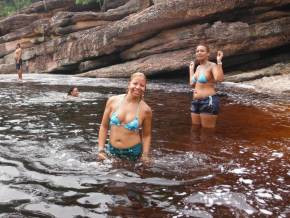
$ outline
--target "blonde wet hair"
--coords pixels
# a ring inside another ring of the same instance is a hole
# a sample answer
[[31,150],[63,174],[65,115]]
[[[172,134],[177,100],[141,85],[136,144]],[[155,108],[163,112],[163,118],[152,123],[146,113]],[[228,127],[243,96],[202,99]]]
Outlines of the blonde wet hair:
[[145,74],[141,72],[136,72],[132,74],[130,78],[130,83],[134,78],[138,77],[142,77],[145,81],[147,84],[147,80]]

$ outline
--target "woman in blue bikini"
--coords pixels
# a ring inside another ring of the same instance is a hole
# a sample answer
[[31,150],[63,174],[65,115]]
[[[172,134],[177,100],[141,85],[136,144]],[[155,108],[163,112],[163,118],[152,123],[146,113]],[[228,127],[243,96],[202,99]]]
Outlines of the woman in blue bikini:
[[217,116],[219,111],[219,99],[216,93],[215,88],[215,84],[224,80],[224,75],[222,65],[223,52],[218,50],[217,55],[217,64],[209,61],[209,56],[210,54],[208,46],[201,44],[197,46],[195,53],[196,60],[190,63],[189,70],[189,75],[190,85],[194,88],[193,94],[193,98],[191,106],[191,112],[192,124],[195,125],[201,126],[205,128],[214,128],[216,125]]
[[[127,94],[119,95],[111,97],[107,101],[99,132],[98,145],[98,158],[102,160],[107,158],[107,154],[121,158],[133,160],[141,159],[147,161],[149,153],[151,141],[151,130],[152,112],[150,107],[145,102],[143,98],[146,87],[146,78],[144,74],[137,72],[132,75],[128,86],[128,90]],[[110,128],[110,136],[108,145],[105,146],[107,135]]]

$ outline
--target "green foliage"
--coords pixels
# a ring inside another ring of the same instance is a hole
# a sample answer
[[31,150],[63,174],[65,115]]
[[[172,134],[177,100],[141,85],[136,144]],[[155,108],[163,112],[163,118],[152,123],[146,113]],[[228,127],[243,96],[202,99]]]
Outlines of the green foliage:
[[78,4],[82,4],[83,5],[88,4],[93,2],[97,2],[100,6],[102,5],[104,0],[75,0],[75,3]]
[[31,4],[33,2],[30,0],[0,0],[0,16],[2,16],[4,17],[9,15],[15,12],[16,11],[18,11],[24,7],[25,7]]

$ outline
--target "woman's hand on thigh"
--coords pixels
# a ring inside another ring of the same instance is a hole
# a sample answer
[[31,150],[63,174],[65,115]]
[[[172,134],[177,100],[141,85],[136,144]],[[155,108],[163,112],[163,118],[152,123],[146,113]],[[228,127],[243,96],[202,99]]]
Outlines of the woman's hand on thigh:
[[108,157],[105,151],[103,150],[101,151],[99,151],[97,155],[98,159],[100,160],[104,160],[108,159]]

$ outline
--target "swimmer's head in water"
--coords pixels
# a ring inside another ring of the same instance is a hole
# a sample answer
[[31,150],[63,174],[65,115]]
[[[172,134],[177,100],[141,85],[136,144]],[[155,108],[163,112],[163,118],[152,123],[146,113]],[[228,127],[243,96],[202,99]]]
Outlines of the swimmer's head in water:
[[79,91],[77,87],[73,87],[69,89],[71,90],[68,91],[68,95],[70,96],[77,97],[79,96]]
[[128,94],[130,94],[134,96],[142,98],[146,89],[146,85],[147,81],[145,74],[140,72],[136,72],[131,75],[128,87]]

